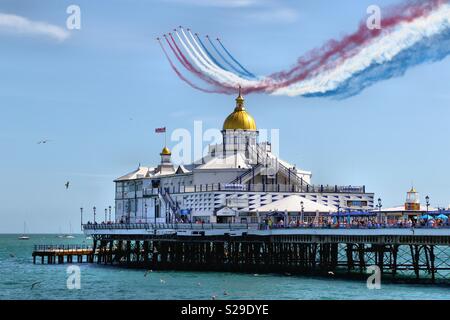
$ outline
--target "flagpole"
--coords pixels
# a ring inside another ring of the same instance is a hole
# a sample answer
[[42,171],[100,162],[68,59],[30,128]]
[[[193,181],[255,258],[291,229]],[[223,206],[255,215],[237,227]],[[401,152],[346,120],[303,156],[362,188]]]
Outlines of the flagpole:
[[165,145],[164,143],[165,147],[167,147],[167,138],[166,140],[167,134],[167,130],[165,127],[164,135]]

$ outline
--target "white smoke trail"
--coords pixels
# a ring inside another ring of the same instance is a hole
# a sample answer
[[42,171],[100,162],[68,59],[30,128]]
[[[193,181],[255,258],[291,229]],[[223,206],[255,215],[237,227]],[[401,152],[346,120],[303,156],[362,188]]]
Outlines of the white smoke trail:
[[[193,53],[199,61],[203,64],[205,68],[207,68],[216,74],[216,76],[220,76],[221,78],[226,79],[226,83],[229,85],[237,88],[240,84],[242,87],[256,85],[260,82],[256,81],[252,81],[242,78],[235,74],[228,71],[222,69],[208,59],[210,62],[209,64],[194,47],[187,36],[182,28],[180,28],[183,36],[188,44]],[[195,43],[197,43],[194,38]]]
[[205,53],[198,43],[189,28],[188,31],[188,32],[191,39],[204,59],[206,61],[212,66],[216,64],[215,63],[211,61],[207,54]]
[[[204,73],[216,81],[229,85],[228,80],[223,78],[220,76],[215,72],[204,66],[191,51],[181,37],[177,31],[175,31],[175,33],[180,43],[189,57],[196,66]],[[234,83],[230,85],[234,86]]]
[[423,40],[436,35],[450,28],[450,6],[445,4],[435,11],[426,16],[418,18],[410,22],[405,22],[398,25],[395,30],[387,34],[376,39],[354,56],[350,58],[338,65],[333,69],[317,74],[310,78],[303,81],[298,82],[287,87],[278,89],[273,92],[274,95],[285,95],[292,96],[318,94],[324,93],[338,89],[340,85],[357,74],[363,72],[374,64],[381,65],[390,61],[398,55]]

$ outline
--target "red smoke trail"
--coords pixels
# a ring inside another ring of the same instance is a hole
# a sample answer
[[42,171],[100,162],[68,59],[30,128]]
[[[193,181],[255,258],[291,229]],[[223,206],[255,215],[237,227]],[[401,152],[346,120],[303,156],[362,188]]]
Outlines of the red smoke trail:
[[267,91],[273,91],[280,88],[285,87],[305,79],[320,72],[328,70],[338,65],[350,57],[358,53],[360,48],[383,33],[403,22],[411,22],[419,17],[427,15],[440,6],[449,0],[428,0],[427,2],[421,1],[410,2],[389,8],[390,15],[382,18],[381,22],[382,26],[381,30],[376,29],[372,30],[366,27],[366,22],[361,22],[358,30],[354,33],[345,37],[341,40],[330,40],[323,47],[311,51],[304,56],[299,58],[297,63],[294,67],[287,71],[280,72],[270,75],[266,81],[256,86],[243,88],[244,93]]
[[[167,43],[176,57],[179,62],[187,69],[190,71],[195,73],[200,76],[200,74],[197,74],[190,64],[183,61],[168,39],[167,40],[167,36],[164,34],[163,36],[165,39]],[[169,34],[170,36],[170,33]]]
[[447,0],[429,0],[428,2],[418,1],[414,7],[411,3],[397,6],[390,9],[391,14],[386,17],[382,17],[382,30],[375,29],[373,30],[368,29],[365,21],[361,22],[357,32],[345,37],[339,41],[332,39],[320,49],[316,49],[307,54],[307,59],[299,58],[297,65],[287,72],[279,72],[271,75],[270,78],[277,80],[282,80],[289,79],[292,74],[297,71],[314,64],[318,67],[333,59],[345,59],[355,54],[355,51],[351,52],[348,51],[362,46],[380,35],[388,29],[390,29],[403,22],[410,22],[417,18],[428,14]]
[[162,44],[159,38],[158,37],[158,41],[170,65],[173,70],[181,80],[182,80],[195,89],[199,90],[206,93],[225,93],[215,90],[210,90],[202,88],[196,85],[183,76],[178,70],[171,60],[166,50]]

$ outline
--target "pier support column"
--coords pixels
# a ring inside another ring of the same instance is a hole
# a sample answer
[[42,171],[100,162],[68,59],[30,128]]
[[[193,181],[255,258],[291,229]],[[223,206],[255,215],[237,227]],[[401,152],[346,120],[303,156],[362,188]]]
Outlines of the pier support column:
[[347,267],[347,271],[348,273],[352,271],[354,267],[353,252],[353,244],[351,243],[347,243],[346,245],[346,249]]
[[139,264],[141,259],[141,248],[140,241],[135,241],[135,251],[134,249],[135,255],[135,260],[137,264]]
[[395,278],[397,273],[397,260],[399,248],[399,245],[393,245],[392,247],[391,245],[392,255],[392,266],[391,264],[392,274],[393,278]]
[[149,250],[149,243],[148,241],[144,241],[143,243],[143,247],[144,261],[145,266],[147,266],[149,261],[149,256],[148,258]]
[[435,258],[434,249],[434,245],[430,245],[429,250],[430,259],[431,279],[434,284],[435,280],[435,271],[436,273],[435,264]]
[[127,241],[126,242],[126,247],[125,252],[127,265],[129,265],[131,261],[131,241],[129,240]]
[[359,263],[360,273],[362,273],[364,272],[366,263],[365,262],[365,246],[363,243],[359,243],[361,244],[358,244],[358,249]]

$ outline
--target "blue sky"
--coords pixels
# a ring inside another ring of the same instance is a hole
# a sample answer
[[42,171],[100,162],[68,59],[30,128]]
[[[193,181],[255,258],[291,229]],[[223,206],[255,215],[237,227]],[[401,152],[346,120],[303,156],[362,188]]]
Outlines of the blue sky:
[[[246,67],[257,74],[265,74],[289,67],[303,53],[322,44],[327,40],[354,31],[374,0],[312,1],[195,0],[143,1],[41,1],[1,0],[0,13],[15,15],[65,28],[67,6],[75,3],[81,7],[81,30],[65,30],[69,35],[64,41],[45,34],[20,33],[0,27],[0,117],[1,183],[0,232],[20,232],[26,220],[30,232],[49,232],[68,231],[69,222],[79,231],[79,208],[84,206],[87,217],[95,204],[101,214],[114,200],[113,179],[134,169],[139,164],[150,165],[158,162],[163,139],[153,133],[155,127],[166,126],[171,130],[178,128],[193,130],[193,120],[203,120],[204,129],[219,128],[234,106],[234,96],[207,94],[193,90],[177,78],[170,68],[154,38],[179,25],[190,27],[202,34],[218,35]],[[246,105],[260,128],[280,128],[280,153],[283,158],[313,173],[313,182],[317,184],[362,185],[383,199],[384,206],[401,204],[412,182],[423,198],[428,194],[433,205],[447,206],[450,202],[449,170],[450,62],[448,58],[438,63],[421,65],[408,71],[404,76],[378,83],[356,96],[343,100],[274,96],[255,94],[246,96]],[[376,1],[381,7],[399,1]],[[36,144],[42,139],[52,139],[48,144]],[[68,179],[72,184],[66,191],[64,184]]]

